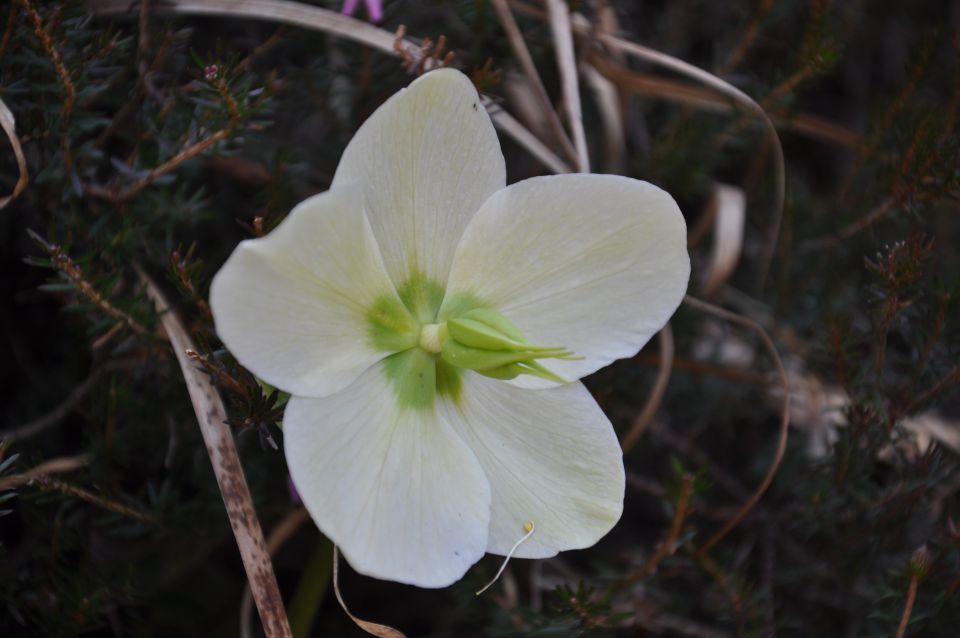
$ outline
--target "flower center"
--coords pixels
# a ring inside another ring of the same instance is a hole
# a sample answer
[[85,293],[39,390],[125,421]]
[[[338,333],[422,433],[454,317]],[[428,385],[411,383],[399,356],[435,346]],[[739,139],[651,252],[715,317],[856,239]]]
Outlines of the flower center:
[[468,369],[493,379],[510,380],[524,373],[563,384],[567,381],[542,365],[540,359],[574,360],[578,358],[562,347],[535,346],[528,341],[516,326],[500,313],[470,295],[455,295],[445,300],[444,288],[422,276],[415,276],[398,288],[398,298],[391,295],[377,300],[366,313],[371,344],[377,351],[394,353],[384,358],[384,370],[402,407],[418,409],[432,409],[437,394],[456,401],[460,392],[462,370]]

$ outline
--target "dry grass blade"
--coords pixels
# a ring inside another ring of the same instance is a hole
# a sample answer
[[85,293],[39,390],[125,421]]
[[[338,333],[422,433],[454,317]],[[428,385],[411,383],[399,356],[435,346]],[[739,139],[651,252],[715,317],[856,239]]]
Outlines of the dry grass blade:
[[[638,71],[624,68],[621,63],[615,61],[611,52],[609,61],[606,56],[598,53],[592,53],[589,57],[589,63],[603,75],[623,88],[638,94],[654,97],[712,112],[729,113],[735,110],[727,100],[717,95],[715,91],[667,78],[663,78]],[[857,148],[862,142],[862,136],[834,122],[806,113],[802,113],[786,117],[773,119],[779,128],[788,129],[808,137],[850,148]]]
[[529,153],[538,159],[548,168],[555,173],[562,174],[574,172],[570,166],[565,163],[534,135],[507,112],[502,110],[489,98],[483,97],[483,103],[499,129],[508,134],[516,141],[525,147]]
[[493,0],[492,4],[505,31],[509,42],[528,80],[535,90],[540,101],[547,121],[561,147],[570,160],[577,161],[578,156],[577,151],[567,135],[546,91],[520,30],[506,0]]
[[140,277],[161,318],[162,323],[181,369],[220,490],[267,638],[287,638],[292,636],[261,527],[255,511],[230,428],[225,424],[227,416],[224,405],[208,376],[195,365],[186,352],[196,349],[179,318],[170,308],[163,294],[146,274],[139,270]]
[[547,0],[547,9],[561,81],[565,108],[573,137],[579,172],[590,173],[589,156],[583,122],[578,80],[576,56],[573,43],[572,28],[569,10],[564,0]]
[[26,187],[29,181],[27,166],[24,154],[18,137],[15,130],[15,119],[12,113],[0,97],[0,124],[9,140],[15,156],[18,168],[19,176],[17,181],[11,194],[0,198],[0,211],[4,208],[12,201],[18,197]]
[[[286,0],[170,0],[162,4],[150,6],[150,12],[168,12],[192,15],[220,15],[268,20],[329,33],[367,45],[391,56],[399,56],[396,46],[398,40],[396,35],[365,22],[322,8]],[[494,124],[552,170],[559,172],[570,172],[569,168],[559,171],[565,164],[534,136],[502,109],[493,110],[489,108],[490,101],[485,101]],[[94,12],[103,16],[131,13],[131,3],[127,0],[89,0],[89,5]],[[420,47],[415,43],[403,40],[399,42],[413,58],[420,55]],[[571,150],[573,145],[567,140]]]
[[668,322],[658,334],[660,351],[658,375],[653,388],[641,412],[633,422],[629,430],[621,442],[621,447],[625,455],[635,446],[653,419],[665,393],[670,377],[673,366],[674,352],[674,342],[670,325]]
[[56,458],[40,464],[23,473],[0,479],[0,491],[15,488],[37,479],[42,476],[75,471],[89,465],[92,457],[85,454],[76,456]]
[[783,402],[777,444],[772,463],[760,484],[731,518],[698,549],[696,555],[701,558],[707,551],[721,540],[743,520],[757,504],[770,486],[782,462],[786,449],[790,420],[790,394],[788,378],[775,345],[764,329],[756,321],[687,295],[683,300],[687,305],[718,317],[744,326],[757,333],[767,349],[780,377],[783,391]]
[[714,221],[713,247],[703,289],[704,295],[709,296],[718,290],[731,276],[741,256],[744,237],[746,214],[746,199],[743,190],[738,187],[718,183],[713,186],[710,203],[713,208],[712,217]]
[[626,137],[618,92],[614,84],[588,64],[584,63],[581,67],[581,72],[592,91],[604,129],[605,150],[604,157],[604,168],[607,172],[619,174],[625,172],[627,151],[625,142]]
[[377,636],[381,638],[406,638],[405,634],[391,627],[381,624],[363,620],[352,614],[343,600],[339,585],[339,551],[335,544],[333,550],[333,585],[336,598],[342,609],[358,627],[370,635]]

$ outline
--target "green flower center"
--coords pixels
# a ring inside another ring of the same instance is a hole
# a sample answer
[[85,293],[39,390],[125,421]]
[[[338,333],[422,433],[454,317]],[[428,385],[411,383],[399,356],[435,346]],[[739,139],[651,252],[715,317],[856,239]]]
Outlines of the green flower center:
[[393,296],[379,298],[366,314],[371,345],[378,350],[395,352],[384,360],[384,371],[402,408],[431,409],[438,394],[457,402],[460,396],[462,369],[469,369],[495,379],[507,380],[526,374],[562,383],[566,381],[539,363],[540,359],[572,360],[578,358],[564,348],[536,346],[528,342],[519,330],[507,318],[472,295],[458,294],[445,301],[443,287],[417,274],[398,288],[399,301]]

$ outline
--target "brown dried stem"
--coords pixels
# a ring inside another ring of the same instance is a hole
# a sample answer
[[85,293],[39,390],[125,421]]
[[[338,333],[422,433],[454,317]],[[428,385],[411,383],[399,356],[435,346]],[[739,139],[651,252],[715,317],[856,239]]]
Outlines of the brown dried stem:
[[430,38],[422,38],[418,48],[414,48],[405,40],[406,32],[406,25],[400,25],[395,33],[394,50],[401,59],[403,65],[407,72],[412,73],[419,76],[430,70],[447,67],[453,63],[455,56],[454,52],[450,51],[444,56],[447,44],[446,36],[440,35],[435,47]]
[[0,198],[0,211],[4,208],[12,201],[18,197],[26,187],[29,181],[29,176],[25,157],[18,137],[15,128],[15,119],[12,113],[0,97],[0,127],[2,127],[9,140],[14,153],[18,168],[18,179],[11,194]]
[[236,65],[236,69],[240,71],[244,71],[248,70],[254,61],[267,53],[271,49],[279,43],[286,34],[289,29],[284,25],[280,25],[275,32],[259,45],[246,57]]
[[227,416],[224,404],[207,376],[195,367],[187,352],[195,348],[182,323],[159,289],[147,275],[138,269],[147,294],[153,301],[180,366],[224,502],[228,516],[267,638],[288,638],[292,636],[264,537],[243,472],[231,432],[226,423]]
[[158,178],[172,171],[185,162],[202,153],[231,134],[233,129],[232,124],[230,127],[217,131],[209,137],[186,148],[169,160],[151,170],[147,175],[120,193],[110,190],[94,187],[88,189],[90,194],[110,201],[115,204],[125,201],[138,194],[151,185]]
[[4,478],[0,478],[0,491],[12,489],[28,483],[43,476],[74,471],[81,469],[89,465],[91,461],[91,455],[84,454],[76,456],[56,458],[42,463],[22,473]]
[[[675,356],[672,362],[672,369],[690,373],[701,376],[709,376],[741,382],[763,387],[770,385],[774,381],[770,375],[754,373],[737,368],[720,366]],[[650,366],[660,366],[660,354],[653,354],[641,353],[634,359],[639,363]]]
[[492,0],[493,6],[504,29],[512,49],[520,64],[523,71],[541,103],[546,120],[562,150],[572,162],[577,163],[578,158],[577,150],[568,136],[555,110],[544,85],[536,69],[534,62],[517,23],[508,5],[506,0]]
[[[771,109],[782,97],[791,92],[799,85],[823,68],[824,62],[821,56],[815,56],[799,69],[771,91],[759,104],[765,110]],[[739,134],[749,124],[750,118],[742,117],[718,135],[715,145],[718,148],[725,146],[729,140]]]
[[153,517],[128,506],[95,494],[82,488],[72,485],[51,477],[47,474],[40,474],[34,478],[33,482],[43,489],[54,490],[80,499],[84,501],[131,518],[143,523],[152,524],[156,522]]
[[[721,98],[713,91],[668,78],[664,78],[625,68],[619,63],[598,52],[591,52],[588,59],[591,65],[605,77],[624,89],[638,94],[652,96],[714,112],[730,112],[734,109],[727,100]],[[802,113],[785,117],[775,118],[776,125],[813,138],[847,147],[855,147],[861,143],[861,135],[835,123],[813,115]]]
[[362,630],[368,634],[382,638],[407,638],[403,633],[389,626],[360,619],[349,610],[342,596],[339,585],[339,552],[337,546],[333,544],[333,573],[332,577],[335,596],[342,609],[353,622]]
[[701,558],[708,550],[719,542],[743,520],[759,502],[772,483],[785,454],[790,420],[789,404],[790,400],[789,382],[779,354],[773,342],[760,324],[748,318],[687,295],[683,300],[687,305],[721,318],[744,326],[757,333],[767,349],[781,379],[783,399],[777,445],[772,463],[760,484],[732,517],[698,549],[696,555]]
[[919,583],[919,576],[915,574],[911,576],[909,584],[906,598],[899,625],[895,638],[904,638],[908,624],[912,615],[912,611],[914,606]]
[[826,249],[836,245],[871,226],[882,218],[893,209],[897,201],[896,197],[891,196],[882,201],[865,215],[846,226],[834,234],[805,241],[800,246],[800,250],[805,252]]
[[724,62],[719,69],[719,73],[725,75],[737,67],[744,57],[747,51],[754,42],[759,31],[760,24],[773,5],[773,0],[762,0],[758,9],[752,18],[739,42],[734,49],[731,50]]
[[898,628],[895,638],[904,638],[912,613],[915,602],[919,584],[928,575],[929,565],[929,552],[925,545],[915,550],[909,562],[908,567],[910,578],[904,606]]
[[620,443],[624,454],[628,453],[637,443],[653,419],[665,393],[673,366],[674,346],[672,331],[668,322],[658,334],[659,342],[659,365],[658,376],[643,408]]
[[[267,549],[271,557],[275,556],[278,551],[283,547],[310,518],[309,514],[304,507],[298,507],[286,516],[270,530],[266,540]],[[240,608],[240,620],[241,638],[251,638],[255,635],[251,628],[251,618],[253,607],[253,600],[249,582],[245,586]]]
[[647,561],[627,577],[627,582],[634,582],[645,578],[653,574],[662,560],[675,552],[678,539],[689,511],[689,502],[693,492],[694,478],[691,474],[684,474],[681,480],[680,492],[674,507],[674,513],[667,535]]

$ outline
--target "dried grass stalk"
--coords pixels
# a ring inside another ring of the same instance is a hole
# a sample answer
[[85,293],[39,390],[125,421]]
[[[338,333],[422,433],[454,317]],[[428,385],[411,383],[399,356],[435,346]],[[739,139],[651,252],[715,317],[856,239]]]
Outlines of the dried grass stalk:
[[194,350],[194,345],[179,318],[171,309],[162,292],[146,274],[140,271],[140,278],[161,317],[161,322],[180,366],[224,502],[228,516],[267,638],[292,638],[291,632],[264,537],[243,472],[231,432],[226,423],[227,416],[223,402],[207,375],[193,363],[188,353]]
[[0,127],[2,127],[9,140],[15,156],[18,168],[19,176],[17,181],[11,194],[0,198],[0,211],[21,194],[26,187],[29,181],[27,166],[24,154],[18,137],[15,128],[15,119],[12,113],[0,97]]

